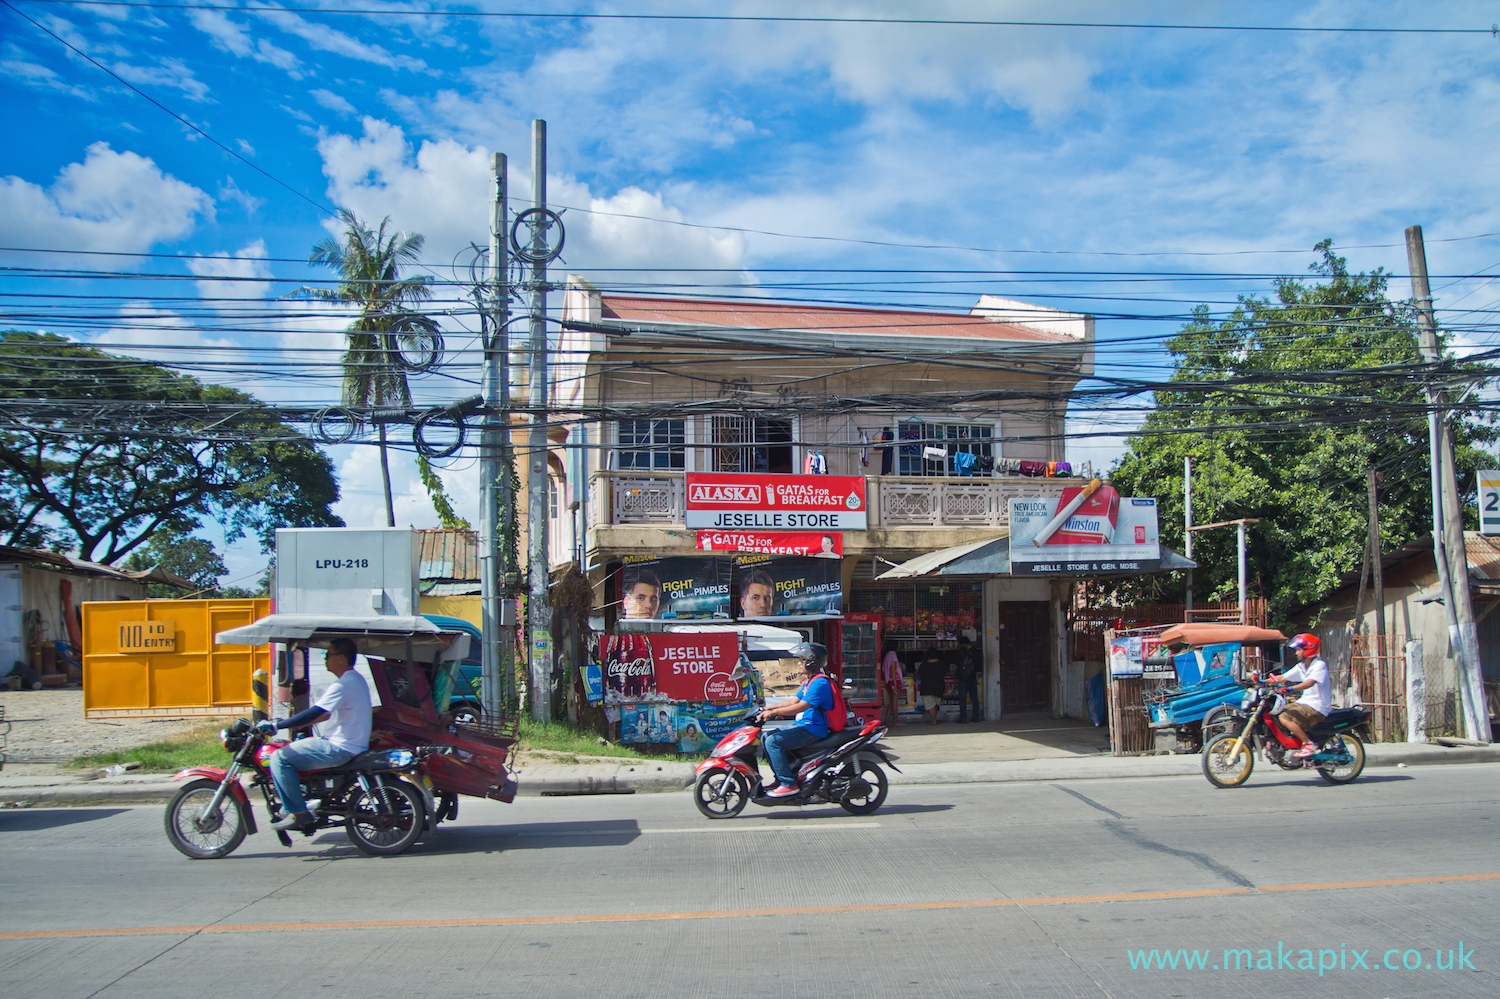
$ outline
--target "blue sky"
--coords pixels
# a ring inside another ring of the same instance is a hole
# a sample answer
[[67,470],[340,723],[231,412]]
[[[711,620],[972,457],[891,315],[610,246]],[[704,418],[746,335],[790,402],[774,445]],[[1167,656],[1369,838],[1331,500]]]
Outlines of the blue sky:
[[[741,282],[775,283],[774,268],[1190,272],[1198,281],[948,275],[941,295],[883,278],[856,298],[965,308],[981,290],[1107,316],[1166,316],[1268,289],[1267,274],[1303,272],[1319,238],[1347,248],[1352,266],[1405,272],[1402,228],[1424,224],[1439,303],[1459,325],[1487,326],[1500,284],[1446,277],[1496,271],[1500,227],[1492,186],[1500,151],[1500,42],[1488,35],[1349,35],[983,27],[486,19],[313,14],[259,2],[231,12],[13,2],[17,8],[306,197],[425,233],[433,272],[442,274],[471,241],[485,241],[488,152],[508,152],[515,192],[528,192],[529,119],[549,120],[551,200],[570,206],[567,268],[723,266]],[[24,323],[165,357],[230,358],[236,345],[336,347],[337,316],[291,319],[271,300],[314,272],[297,262],[327,230],[319,209],[209,143],[3,7],[3,120],[11,139],[0,152],[0,246],[40,249],[223,255],[217,262],[0,253],[0,264],[175,273],[198,279],[170,283],[172,299],[104,305],[92,319]],[[1058,3],[947,0],[920,5],[931,17],[1245,24],[1489,28],[1492,4]],[[908,16],[915,6],[895,3],[639,3],[533,4],[531,10]],[[372,448],[335,449],[346,497],[339,510],[352,525],[379,521],[378,472]],[[241,371],[218,378],[274,400],[336,399],[333,378],[282,379]],[[860,240],[1033,252],[919,249],[683,227],[624,216]],[[1101,342],[1170,332],[1172,319],[1100,318]],[[106,282],[9,277],[6,291],[98,293]],[[433,522],[411,471],[399,462],[400,520]],[[1136,344],[1100,353],[1115,368],[1163,364],[1160,350]],[[462,508],[474,508],[473,470],[462,460],[445,474]],[[1108,461],[1120,441],[1075,441],[1072,454]],[[427,379],[419,389],[427,399],[470,394],[453,380]],[[250,545],[235,547],[233,575],[263,562]],[[243,310],[263,314],[264,333],[236,333]],[[161,297],[164,282],[128,282],[132,294]],[[283,284],[212,283],[223,275],[274,278]],[[1073,428],[1111,427],[1080,414]]]

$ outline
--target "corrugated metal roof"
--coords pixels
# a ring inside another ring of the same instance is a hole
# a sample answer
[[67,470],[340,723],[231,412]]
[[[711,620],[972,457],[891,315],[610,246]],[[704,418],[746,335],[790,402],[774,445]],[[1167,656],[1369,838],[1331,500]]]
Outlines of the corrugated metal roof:
[[1470,575],[1486,581],[1500,581],[1500,538],[1487,537],[1473,531],[1465,531],[1465,546]]
[[148,570],[132,571],[80,559],[61,553],[0,545],[0,562],[29,562],[40,563],[81,574],[111,577],[140,582],[156,582],[188,590],[196,589],[196,584],[158,566]]
[[477,532],[471,530],[451,529],[423,529],[418,531],[420,542],[420,561],[419,578],[424,581],[480,581]]
[[925,337],[950,337],[1046,343],[1076,343],[1076,338],[1028,326],[997,321],[983,316],[947,313],[817,306],[740,300],[730,301],[604,294],[601,301],[601,318],[645,323],[749,329],[788,330],[822,333],[899,335]]

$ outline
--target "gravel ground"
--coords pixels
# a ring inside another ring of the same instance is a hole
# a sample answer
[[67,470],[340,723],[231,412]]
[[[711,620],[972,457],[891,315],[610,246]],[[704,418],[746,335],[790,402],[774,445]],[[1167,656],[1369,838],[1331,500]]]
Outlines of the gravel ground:
[[3,750],[8,764],[49,765],[63,764],[78,756],[118,750],[164,739],[203,724],[207,719],[173,720],[133,719],[85,720],[83,716],[83,694],[81,689],[60,688],[37,691],[0,691],[0,701],[10,726]]

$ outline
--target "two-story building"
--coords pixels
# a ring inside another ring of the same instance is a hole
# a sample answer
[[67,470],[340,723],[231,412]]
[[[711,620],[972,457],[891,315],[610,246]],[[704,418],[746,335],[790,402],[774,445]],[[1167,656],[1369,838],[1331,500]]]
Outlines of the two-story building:
[[[840,652],[843,622],[867,614],[910,660],[927,648],[952,649],[965,634],[983,653],[985,715],[1057,708],[1065,656],[1060,623],[1067,585],[1044,577],[1003,574],[878,578],[900,565],[935,552],[934,567],[970,546],[978,552],[1007,535],[1009,498],[1056,496],[1085,469],[1060,478],[1067,404],[1075,384],[1093,373],[1094,318],[984,295],[965,313],[789,303],[756,298],[715,299],[602,292],[571,276],[562,309],[562,332],[551,370],[553,404],[568,429],[553,429],[552,564],[578,561],[594,585],[598,615],[607,629],[626,615],[628,567],[645,559],[705,556],[704,533],[689,525],[688,479],[702,472],[791,477],[813,474],[863,478],[863,528],[836,532],[841,561],[834,563],[842,600],[838,613],[765,612],[770,622],[797,629]],[[732,617],[749,615],[743,591],[752,568],[734,566]],[[664,613],[665,603],[652,602],[646,614]]]

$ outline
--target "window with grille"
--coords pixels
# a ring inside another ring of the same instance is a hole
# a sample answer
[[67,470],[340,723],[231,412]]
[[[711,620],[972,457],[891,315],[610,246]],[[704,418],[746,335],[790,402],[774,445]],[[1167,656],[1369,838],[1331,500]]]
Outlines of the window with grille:
[[713,463],[715,471],[790,474],[793,470],[793,428],[790,420],[747,416],[714,416],[712,422]]
[[[905,421],[898,425],[898,474],[913,476],[939,476],[956,474],[953,459],[954,454],[961,452],[994,459],[993,424],[965,424],[918,421]],[[925,456],[924,449],[928,447],[945,448],[948,455],[942,459]]]
[[685,420],[664,419],[660,420],[625,420],[618,423],[617,447],[618,469],[626,469],[668,471],[686,469]]

